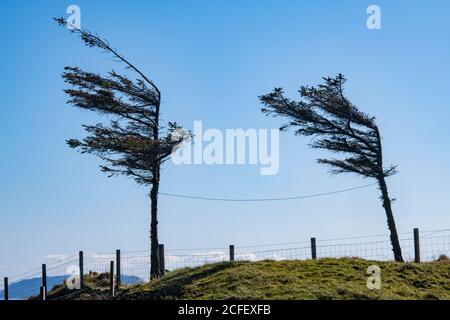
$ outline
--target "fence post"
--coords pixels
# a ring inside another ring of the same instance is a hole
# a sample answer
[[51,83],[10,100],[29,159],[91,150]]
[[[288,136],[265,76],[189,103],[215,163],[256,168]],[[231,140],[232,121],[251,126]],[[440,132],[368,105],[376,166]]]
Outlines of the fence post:
[[120,251],[118,248],[116,251],[116,288],[118,289],[121,283],[121,260]]
[[317,258],[316,242],[316,238],[311,238],[311,255],[313,260],[316,260]]
[[110,261],[110,273],[109,277],[110,283],[110,291],[112,296],[114,297],[114,261]]
[[[42,286],[44,289],[45,297],[47,294],[47,279],[46,264],[42,264]],[[45,300],[44,298],[43,300]]]
[[9,292],[8,281],[8,277],[4,277],[4,300],[7,301],[9,300]]
[[46,287],[42,286],[40,288],[40,296],[41,300],[45,300],[47,299],[46,290],[47,290]]
[[229,248],[229,259],[230,261],[234,261],[235,259],[235,249],[234,245],[230,245]]
[[414,234],[414,243],[415,261],[416,263],[420,263],[420,249],[419,234],[419,230],[418,228],[414,228],[413,232]]
[[80,289],[84,289],[84,258],[83,251],[79,251],[79,261],[80,283]]
[[160,265],[159,268],[159,274],[160,276],[164,276],[165,274],[165,257],[164,248],[164,244],[159,244],[158,248],[159,260]]

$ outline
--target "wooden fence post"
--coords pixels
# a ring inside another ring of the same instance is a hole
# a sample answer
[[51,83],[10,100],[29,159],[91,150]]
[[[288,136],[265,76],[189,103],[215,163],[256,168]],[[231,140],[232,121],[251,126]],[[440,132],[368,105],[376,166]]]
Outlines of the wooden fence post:
[[46,300],[47,298],[46,292],[47,288],[43,286],[41,286],[40,289],[40,299],[42,300]]
[[116,251],[116,288],[118,289],[121,283],[121,258],[120,251],[118,248]]
[[235,259],[235,249],[234,245],[230,245],[229,248],[229,259],[230,261],[234,261]]
[[311,253],[312,259],[316,260],[317,258],[316,242],[316,238],[311,238]]
[[[42,286],[44,290],[44,294],[46,298],[47,292],[47,279],[46,264],[42,264]],[[43,300],[45,300],[44,298]]]
[[84,258],[83,251],[79,251],[79,267],[80,285],[80,289],[84,289]]
[[158,248],[159,262],[160,263],[159,270],[159,274],[160,276],[164,276],[165,274],[165,257],[164,248],[164,244],[159,244]]
[[112,296],[114,297],[114,265],[114,261],[110,261],[110,273],[109,277],[110,283],[110,291]]
[[9,292],[8,281],[8,277],[4,277],[4,300],[7,301],[9,300]]
[[419,230],[418,228],[414,228],[413,232],[414,236],[414,243],[415,261],[416,263],[420,263],[420,247],[419,234]]

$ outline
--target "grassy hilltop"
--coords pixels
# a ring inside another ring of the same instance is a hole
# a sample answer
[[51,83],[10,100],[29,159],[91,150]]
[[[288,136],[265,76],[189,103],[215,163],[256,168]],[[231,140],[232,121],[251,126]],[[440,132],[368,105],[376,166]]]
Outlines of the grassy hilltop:
[[[368,261],[354,258],[328,259],[314,260],[239,262],[210,264],[195,268],[186,268],[168,273],[163,278],[144,284],[121,288],[117,293],[116,299],[282,299],[450,299],[450,264],[448,260],[423,264]],[[88,289],[82,293],[73,295],[72,299],[95,299],[108,298],[107,283],[93,279],[86,279]],[[381,269],[381,290],[369,290],[366,285],[368,276],[366,268],[371,265],[378,265]],[[58,296],[64,288],[58,288],[48,296]]]

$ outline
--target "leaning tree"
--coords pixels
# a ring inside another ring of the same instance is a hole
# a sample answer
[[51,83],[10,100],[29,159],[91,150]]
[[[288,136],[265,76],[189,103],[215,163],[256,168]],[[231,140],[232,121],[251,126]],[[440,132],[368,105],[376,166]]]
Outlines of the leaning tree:
[[[110,177],[122,175],[132,178],[140,185],[151,186],[149,196],[151,200],[151,225],[150,229],[151,249],[151,278],[159,277],[160,273],[160,266],[158,250],[158,194],[161,166],[164,161],[170,158],[173,149],[179,145],[181,141],[173,138],[173,133],[182,129],[175,123],[168,122],[166,126],[162,126],[160,122],[160,115],[161,93],[158,87],[140,70],[131,63],[104,39],[84,29],[73,28],[70,32],[77,33],[88,47],[96,47],[112,55],[115,60],[123,64],[137,75],[137,79],[133,80],[125,75],[117,73],[113,70],[106,75],[82,71],[79,67],[66,67],[62,76],[70,88],[64,91],[69,97],[68,103],[83,110],[89,110],[108,117],[107,123],[83,126],[88,134],[83,140],[71,139],[67,141],[68,145],[82,152],[98,156],[105,163],[99,167]],[[63,18],[55,19],[60,26],[66,26],[68,22]]]
[[331,172],[335,174],[352,173],[368,178],[376,179],[380,190],[382,203],[386,213],[388,227],[390,231],[390,238],[395,261],[403,261],[401,250],[389,195],[385,178],[397,173],[396,166],[384,167],[383,162],[382,140],[379,129],[374,118],[361,111],[346,98],[343,93],[343,86],[346,80],[340,73],[336,78],[324,78],[324,83],[315,87],[303,86],[299,90],[302,100],[298,102],[286,98],[281,88],[276,88],[270,93],[259,97],[263,105],[262,112],[268,115],[284,116],[290,120],[280,130],[285,130],[291,127],[295,129],[295,135],[313,136],[311,147],[345,155],[340,159],[331,158],[325,159],[318,159],[319,163],[331,166]]

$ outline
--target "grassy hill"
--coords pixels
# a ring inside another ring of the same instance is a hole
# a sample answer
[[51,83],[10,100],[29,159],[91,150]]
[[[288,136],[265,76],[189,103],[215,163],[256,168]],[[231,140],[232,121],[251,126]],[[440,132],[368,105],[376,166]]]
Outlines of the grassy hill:
[[[448,260],[422,264],[368,261],[360,259],[345,258],[343,259],[327,259],[296,261],[271,261],[220,263],[207,265],[196,268],[187,268],[168,273],[163,278],[144,284],[121,288],[117,294],[117,299],[301,299],[450,299],[450,264]],[[369,290],[366,285],[368,276],[366,268],[371,265],[378,265],[381,269],[381,290]],[[106,296],[106,287],[97,286],[88,282],[90,294],[86,293],[74,298],[89,299],[95,291],[104,293],[95,296],[96,299]]]

